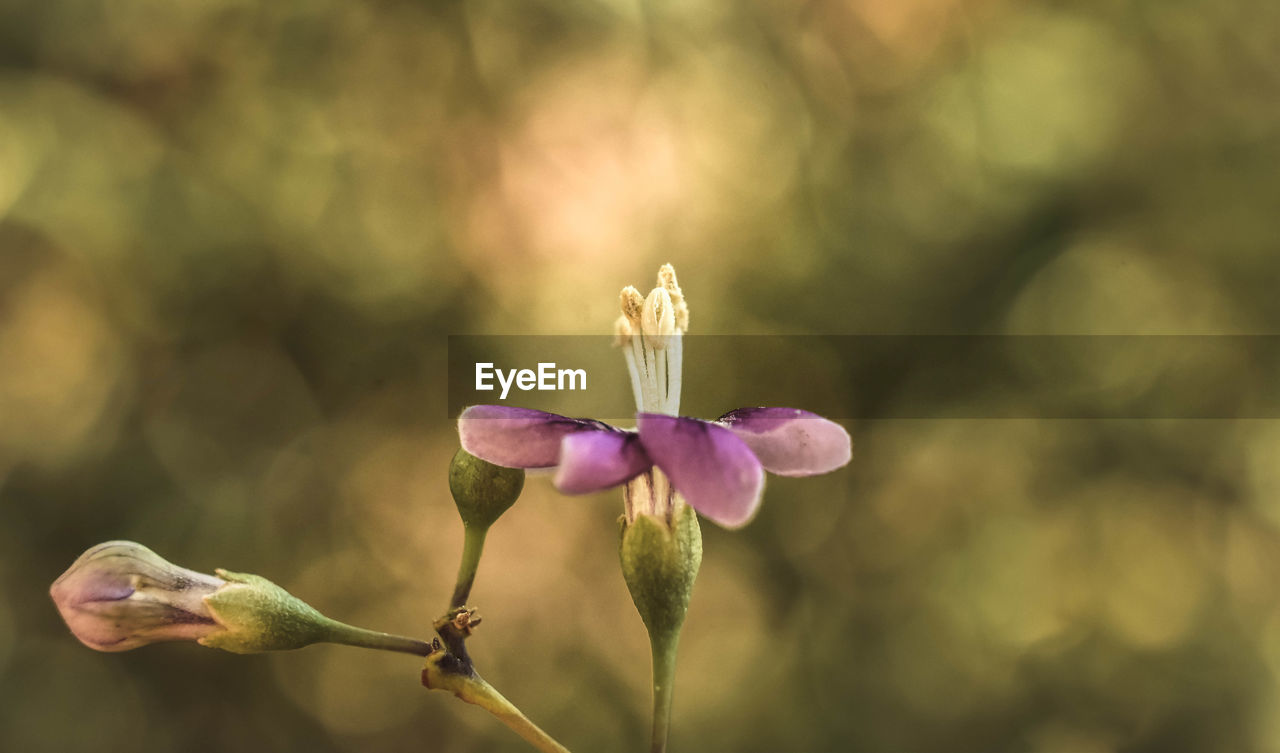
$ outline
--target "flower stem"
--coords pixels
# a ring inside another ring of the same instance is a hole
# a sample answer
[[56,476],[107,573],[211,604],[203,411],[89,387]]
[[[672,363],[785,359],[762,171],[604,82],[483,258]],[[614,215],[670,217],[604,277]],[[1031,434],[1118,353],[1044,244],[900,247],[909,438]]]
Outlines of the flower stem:
[[653,668],[653,719],[651,753],[665,753],[669,732],[677,652],[680,632],[676,630],[668,632],[661,632],[651,636],[651,649]]
[[477,675],[468,685],[474,687],[474,700],[465,696],[460,697],[487,710],[542,753],[569,753],[567,749],[530,720],[515,706],[485,681]]
[[413,654],[419,656],[428,656],[433,648],[429,643],[417,639],[370,630],[349,625],[333,620],[329,620],[328,629],[324,642],[381,650]]
[[457,577],[456,584],[450,604],[454,608],[464,606],[468,598],[475,579],[488,529],[475,526],[464,526],[464,545]]
[[470,668],[459,668],[453,664],[451,655],[444,651],[439,651],[428,658],[423,673],[423,684],[430,689],[447,690],[463,701],[483,708],[542,753],[571,753],[566,748],[530,720],[513,704]]

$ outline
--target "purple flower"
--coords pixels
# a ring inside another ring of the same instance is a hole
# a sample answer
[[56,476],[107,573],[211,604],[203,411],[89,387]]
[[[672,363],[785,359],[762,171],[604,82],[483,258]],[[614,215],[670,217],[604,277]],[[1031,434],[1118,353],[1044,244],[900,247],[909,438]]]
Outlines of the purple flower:
[[669,264],[659,271],[658,286],[645,299],[631,286],[622,291],[623,317],[617,322],[618,339],[627,360],[638,410],[636,430],[621,429],[592,419],[577,419],[525,408],[490,405],[471,406],[463,412],[457,423],[462,446],[470,453],[497,465],[529,469],[555,468],[554,485],[562,492],[579,495],[626,483],[626,511],[629,522],[642,513],[660,515],[670,522],[682,501],[723,527],[736,528],[745,525],[758,510],[766,471],[785,476],[807,476],[829,472],[848,463],[852,455],[849,435],[841,426],[810,412],[792,408],[740,408],[711,421],[678,416],[683,334],[687,329],[688,310]]

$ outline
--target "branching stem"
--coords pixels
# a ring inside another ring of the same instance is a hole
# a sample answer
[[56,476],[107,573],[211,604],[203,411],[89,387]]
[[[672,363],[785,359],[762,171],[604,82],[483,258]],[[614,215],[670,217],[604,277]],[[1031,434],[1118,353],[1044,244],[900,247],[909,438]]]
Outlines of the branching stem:
[[571,753],[566,748],[530,720],[514,705],[476,673],[472,667],[461,665],[448,651],[440,650],[428,657],[422,676],[424,686],[434,689],[447,690],[463,701],[483,708],[542,753]]
[[432,624],[441,638],[428,647],[426,663],[422,673],[422,685],[432,689],[447,690],[463,701],[484,708],[542,753],[570,753],[567,749],[535,724],[477,673],[466,647],[466,640],[480,620],[475,610],[465,606],[475,579],[488,528],[467,525],[465,529],[464,544],[455,587],[448,612]]

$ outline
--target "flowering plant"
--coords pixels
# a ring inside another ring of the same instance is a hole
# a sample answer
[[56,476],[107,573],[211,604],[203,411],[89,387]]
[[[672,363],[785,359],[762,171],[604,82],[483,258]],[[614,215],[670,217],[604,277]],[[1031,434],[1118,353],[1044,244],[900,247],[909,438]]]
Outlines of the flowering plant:
[[765,470],[790,477],[827,473],[850,462],[852,441],[840,425],[806,411],[793,408],[739,408],[711,421],[679,416],[683,357],[683,336],[688,331],[689,309],[671,264],[660,268],[656,286],[646,297],[629,285],[620,294],[622,314],[615,323],[616,341],[626,359],[637,409],[635,430],[621,429],[593,419],[577,419],[525,408],[489,405],[467,407],[458,421],[462,449],[499,466],[526,469],[555,468],[554,485],[562,492],[579,495],[624,484],[623,532],[620,552],[624,577],[650,637],[653,660],[653,750],[665,749],[678,641],[702,555],[700,531],[694,511],[727,528],[743,527],[755,514],[762,498]]
[[528,719],[479,675],[465,645],[481,618],[467,603],[489,527],[520,497],[526,469],[554,468],[554,486],[564,493],[581,494],[624,486],[620,559],[625,582],[650,637],[653,663],[653,752],[666,749],[677,646],[702,556],[698,514],[728,529],[747,525],[758,509],[764,489],[764,471],[793,477],[824,473],[845,465],[852,455],[849,434],[836,423],[795,408],[740,408],[711,421],[679,416],[684,336],[688,329],[689,309],[670,264],[660,269],[657,286],[645,297],[629,285],[621,293],[622,315],[616,323],[617,342],[626,358],[637,408],[634,430],[524,408],[486,405],[468,407],[457,420],[461,447],[450,466],[449,485],[465,529],[463,555],[448,611],[432,624],[438,637],[426,641],[367,630],[330,619],[265,578],[218,569],[213,576],[173,565],[138,543],[114,540],[88,549],[52,586],[51,596],[72,633],[86,645],[99,651],[122,651],[155,642],[185,640],[238,653],[296,649],[323,641],[425,656],[422,683],[487,709],[542,752],[567,750]]

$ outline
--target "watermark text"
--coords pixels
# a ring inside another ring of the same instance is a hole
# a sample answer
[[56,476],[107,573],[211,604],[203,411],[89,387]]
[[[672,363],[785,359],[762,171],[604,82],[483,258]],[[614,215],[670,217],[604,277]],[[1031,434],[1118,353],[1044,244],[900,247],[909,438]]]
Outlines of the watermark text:
[[555,362],[539,362],[536,369],[505,369],[496,368],[493,362],[477,362],[475,372],[475,390],[480,391],[489,391],[500,390],[499,399],[505,401],[512,386],[521,391],[562,391],[587,390],[587,375],[585,369],[558,369]]

